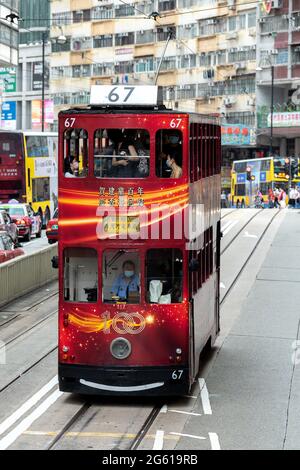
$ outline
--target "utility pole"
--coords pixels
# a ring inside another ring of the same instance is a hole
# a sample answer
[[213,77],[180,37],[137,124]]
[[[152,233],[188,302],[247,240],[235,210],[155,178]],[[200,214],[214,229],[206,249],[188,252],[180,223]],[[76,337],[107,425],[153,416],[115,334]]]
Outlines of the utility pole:
[[45,128],[45,45],[47,36],[47,32],[45,30],[42,34],[42,111],[41,116],[42,132],[44,132]]
[[273,154],[273,121],[274,101],[274,66],[271,62],[271,107],[270,112],[271,110],[270,135],[270,156],[274,155]]

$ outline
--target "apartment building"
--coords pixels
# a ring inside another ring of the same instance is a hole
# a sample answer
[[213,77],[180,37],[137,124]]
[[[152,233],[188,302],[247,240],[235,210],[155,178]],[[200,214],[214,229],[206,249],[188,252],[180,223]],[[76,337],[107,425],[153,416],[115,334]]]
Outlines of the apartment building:
[[282,156],[300,156],[300,19],[300,0],[273,0],[270,12],[267,8],[258,10],[257,43],[257,143],[264,150],[271,148],[273,152]]
[[[52,39],[58,36],[61,27],[68,40],[64,45],[53,44],[51,58],[51,91],[54,97],[56,111],[70,105],[88,103],[91,84],[138,83],[153,83],[160,59],[170,32],[172,36],[161,66],[158,82],[163,88],[166,103],[178,109],[206,113],[219,113],[226,124],[237,123],[252,127],[255,123],[256,20],[256,5],[245,0],[174,0],[128,1],[130,6],[119,1],[105,0],[100,2],[96,0],[54,0],[51,4],[52,24],[51,33]],[[157,11],[160,16],[151,15]]]
[[16,76],[16,86],[14,91],[9,94],[9,98],[11,102],[15,103],[16,109],[16,128],[24,130],[34,129],[40,131],[42,127],[42,98],[43,54],[43,40],[45,45],[45,78],[44,82],[45,88],[45,104],[46,118],[45,129],[51,129],[53,124],[53,102],[51,99],[49,91],[49,58],[51,50],[50,41],[50,26],[51,22],[50,9],[50,2],[47,0],[19,0],[19,13],[21,20],[19,23],[19,58],[18,65],[15,70]]

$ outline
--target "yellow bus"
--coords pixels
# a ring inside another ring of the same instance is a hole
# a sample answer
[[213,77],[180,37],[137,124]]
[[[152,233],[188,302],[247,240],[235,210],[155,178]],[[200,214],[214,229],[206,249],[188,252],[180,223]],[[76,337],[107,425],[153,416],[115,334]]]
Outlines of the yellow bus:
[[35,213],[39,213],[43,221],[43,225],[47,224],[57,206],[57,134],[48,132],[20,131],[0,131],[0,202],[6,203],[12,200],[30,204]]
[[[267,157],[269,158],[263,158],[244,160],[238,160],[233,162],[231,178],[231,203],[234,207],[238,202],[242,206],[249,206],[253,205],[255,197],[260,190],[266,206],[268,203],[268,195],[269,189],[283,188],[287,193],[290,185],[298,185],[300,182],[300,162],[298,158]],[[251,179],[247,179],[247,176],[251,176]]]

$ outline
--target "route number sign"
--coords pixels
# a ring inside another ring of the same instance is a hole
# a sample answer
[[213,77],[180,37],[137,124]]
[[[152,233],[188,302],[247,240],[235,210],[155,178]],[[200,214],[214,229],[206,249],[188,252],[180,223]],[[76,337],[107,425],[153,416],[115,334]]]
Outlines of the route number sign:
[[147,106],[159,104],[159,88],[156,86],[141,86],[121,85],[115,86],[95,85],[91,87],[91,93],[90,104],[95,106],[100,105],[120,106],[125,105]]

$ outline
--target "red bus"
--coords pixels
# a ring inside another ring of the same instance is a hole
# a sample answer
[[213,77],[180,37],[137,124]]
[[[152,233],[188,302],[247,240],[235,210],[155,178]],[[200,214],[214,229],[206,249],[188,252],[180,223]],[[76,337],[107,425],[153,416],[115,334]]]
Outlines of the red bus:
[[220,127],[213,118],[170,110],[157,103],[158,87],[94,86],[91,106],[63,111],[59,114],[59,221],[60,237],[58,263],[59,271],[59,386],[62,391],[89,394],[122,395],[180,395],[188,392],[197,375],[201,351],[207,345],[213,345],[219,330],[220,216],[220,183],[221,145]]

